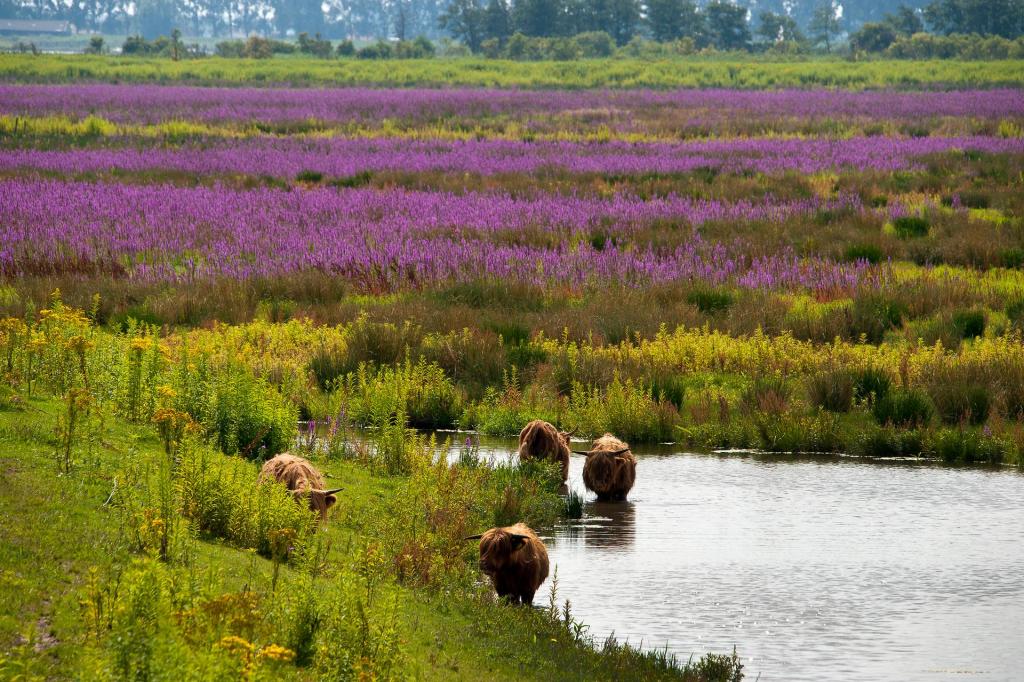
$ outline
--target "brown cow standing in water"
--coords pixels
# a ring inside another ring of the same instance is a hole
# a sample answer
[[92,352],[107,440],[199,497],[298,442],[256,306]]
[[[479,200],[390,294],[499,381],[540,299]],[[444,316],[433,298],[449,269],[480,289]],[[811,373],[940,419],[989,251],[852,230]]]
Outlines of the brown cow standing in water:
[[341,488],[325,490],[323,478],[319,471],[306,459],[284,452],[264,462],[259,478],[260,481],[274,481],[285,484],[297,500],[305,496],[308,497],[310,509],[318,514],[322,520],[326,520],[327,510],[337,502],[336,493],[341,492]]
[[493,528],[480,535],[471,536],[465,539],[479,539],[480,568],[490,579],[499,597],[508,599],[513,604],[531,605],[536,591],[547,578],[549,571],[549,562],[546,547],[531,529],[521,522],[512,526],[501,528]]
[[590,451],[576,451],[586,457],[583,473],[585,487],[596,494],[599,501],[624,501],[635,482],[637,459],[631,454],[628,444],[607,433],[594,441]]
[[542,420],[533,420],[524,427],[519,436],[519,456],[521,460],[539,459],[552,461],[561,464],[563,482],[568,479],[571,432],[560,432],[551,424]]

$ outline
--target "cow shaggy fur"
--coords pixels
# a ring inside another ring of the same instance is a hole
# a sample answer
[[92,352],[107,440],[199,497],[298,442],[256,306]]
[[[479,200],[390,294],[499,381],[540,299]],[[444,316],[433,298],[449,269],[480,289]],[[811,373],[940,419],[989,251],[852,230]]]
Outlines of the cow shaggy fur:
[[554,425],[542,420],[533,420],[524,427],[519,436],[519,456],[522,461],[535,459],[552,461],[561,464],[562,480],[567,480],[568,476],[570,454],[569,433],[558,431]]
[[310,509],[319,515],[322,520],[326,519],[327,510],[337,502],[336,490],[325,490],[323,476],[307,459],[284,452],[264,462],[259,478],[260,482],[269,481],[283,483],[297,500],[303,497],[308,497]]
[[515,604],[531,605],[536,591],[549,575],[549,561],[546,547],[531,529],[522,523],[507,527],[491,529],[479,536],[480,568],[491,580],[497,594]]
[[596,494],[599,501],[625,501],[635,482],[637,460],[629,450],[629,445],[617,438],[607,433],[594,441],[590,450],[586,454],[586,460],[583,471],[583,478],[586,489]]

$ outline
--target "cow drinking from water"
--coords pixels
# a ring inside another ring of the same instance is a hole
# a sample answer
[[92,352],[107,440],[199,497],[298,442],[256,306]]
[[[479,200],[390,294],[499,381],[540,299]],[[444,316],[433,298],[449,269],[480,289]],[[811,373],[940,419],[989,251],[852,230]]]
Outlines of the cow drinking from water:
[[297,500],[307,496],[310,509],[319,515],[322,521],[326,519],[327,510],[337,502],[336,494],[342,490],[341,488],[326,490],[324,486],[323,476],[307,459],[286,453],[275,456],[264,463],[259,478],[261,482],[272,481],[283,483]]
[[626,443],[607,433],[594,441],[590,450],[575,452],[586,457],[583,473],[585,487],[596,494],[599,501],[624,501],[634,484],[636,475],[636,460]]
[[536,591],[548,576],[549,562],[546,547],[531,529],[521,522],[509,527],[493,528],[480,535],[471,536],[465,539],[479,539],[480,568],[490,579],[499,597],[506,598],[513,604],[531,605]]
[[551,461],[560,464],[563,481],[567,480],[569,467],[571,432],[560,432],[554,425],[542,420],[533,420],[524,427],[519,436],[519,456],[522,461],[534,459]]

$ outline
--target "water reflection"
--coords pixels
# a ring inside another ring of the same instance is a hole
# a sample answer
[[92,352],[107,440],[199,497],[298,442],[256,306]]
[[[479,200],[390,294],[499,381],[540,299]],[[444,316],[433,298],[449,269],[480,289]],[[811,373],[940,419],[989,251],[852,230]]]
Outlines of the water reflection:
[[626,549],[634,544],[636,533],[636,505],[632,502],[621,502],[617,503],[592,501],[584,505],[583,537],[587,547],[596,549],[609,548]]

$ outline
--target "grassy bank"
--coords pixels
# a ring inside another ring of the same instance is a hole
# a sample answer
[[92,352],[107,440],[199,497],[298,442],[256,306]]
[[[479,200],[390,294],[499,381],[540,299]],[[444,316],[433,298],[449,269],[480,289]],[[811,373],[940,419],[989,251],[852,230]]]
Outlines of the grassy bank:
[[400,87],[448,87],[455,86],[577,89],[584,88],[652,88],[656,89],[710,87],[749,89],[826,87],[850,89],[898,88],[903,89],[1019,86],[1024,80],[1024,62],[1013,60],[992,62],[922,61],[901,60],[857,62],[823,59],[775,62],[692,57],[658,61],[627,59],[599,59],[570,62],[522,62],[474,59],[384,60],[325,60],[294,57],[262,60],[211,58],[176,62],[168,59],[83,55],[34,55],[0,54],[0,80],[27,82],[111,81],[126,82],[259,85],[271,83],[316,86],[366,85]]
[[[435,461],[433,445],[397,427],[384,428],[374,443],[357,447],[337,432],[329,433],[326,449],[300,445],[346,491],[322,531],[279,487],[255,487],[258,464],[248,448],[235,457],[222,454],[223,433],[215,426],[219,403],[247,401],[259,433],[268,428],[281,405],[274,392],[261,392],[259,380],[221,365],[196,362],[221,388],[203,388],[211,415],[193,417],[169,406],[176,394],[153,369],[163,354],[148,352],[138,335],[119,348],[125,362],[114,361],[111,344],[72,312],[58,307],[45,315],[46,327],[33,336],[32,373],[25,375],[19,357],[7,367],[0,397],[0,508],[6,523],[0,543],[0,677],[7,679],[325,679],[739,679],[739,671],[729,657],[708,657],[687,665],[609,641],[595,645],[565,603],[530,610],[499,605],[475,572],[474,547],[460,540],[469,531],[516,518],[542,528],[556,520],[563,505],[545,471]],[[249,439],[240,413],[222,423],[237,438]],[[169,363],[167,372],[189,371]]]

